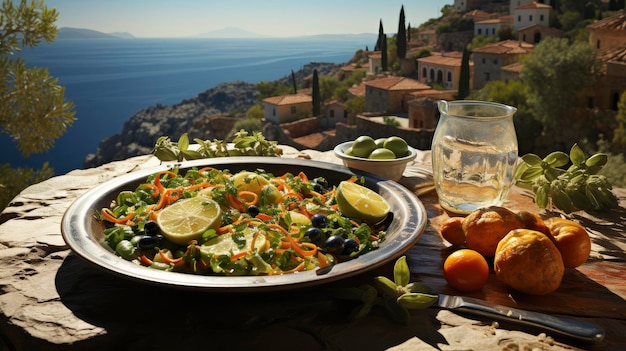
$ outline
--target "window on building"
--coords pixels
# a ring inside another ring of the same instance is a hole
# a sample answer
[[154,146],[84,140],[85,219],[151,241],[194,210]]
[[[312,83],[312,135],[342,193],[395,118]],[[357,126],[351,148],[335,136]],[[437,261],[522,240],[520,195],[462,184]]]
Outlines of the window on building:
[[598,39],[596,43],[596,48],[599,49],[600,49],[601,45],[600,44],[600,40]]
[[482,28],[478,28],[478,32],[477,30],[478,35],[482,35]]
[[485,81],[490,81],[490,73],[488,72],[486,72],[484,73],[485,77]]
[[291,114],[295,114],[296,112],[296,106],[292,106],[291,109]]
[[274,107],[272,111],[272,116],[276,116],[276,110]]
[[431,69],[430,72],[430,80],[433,81],[434,81],[435,77],[435,74],[434,69]]
[[447,72],[447,80],[448,82],[452,82],[452,74],[451,72]]
[[427,69],[425,68],[423,68],[422,72],[422,76],[423,78],[427,78]]
[[540,15],[540,21],[543,22],[544,20],[544,15],[542,15],[544,14]]
[[498,60],[496,59],[494,59],[493,62],[496,66],[498,64]]
[[521,22],[521,15],[518,15],[517,21],[520,22]]
[[482,58],[482,64],[485,64],[486,63],[486,59],[484,58]]
[[335,112],[334,109],[330,109],[329,113],[329,117],[332,118],[336,117],[335,116]]
[[494,28],[492,28],[492,35],[495,35],[496,33],[496,29]]
[[532,22],[533,20],[533,16],[531,15],[529,15],[529,21]]

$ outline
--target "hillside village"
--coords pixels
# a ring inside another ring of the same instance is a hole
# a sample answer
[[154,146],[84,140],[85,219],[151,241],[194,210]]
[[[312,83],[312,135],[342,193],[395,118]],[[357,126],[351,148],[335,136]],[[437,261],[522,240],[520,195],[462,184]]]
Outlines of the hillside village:
[[[454,100],[458,93],[464,46],[477,36],[498,38],[495,42],[472,50],[470,64],[470,90],[478,90],[493,80],[518,80],[523,67],[522,58],[531,53],[536,45],[547,37],[563,37],[563,30],[551,27],[552,1],[539,2],[524,0],[496,1],[463,1],[455,0],[452,11],[473,22],[473,30],[439,32],[432,26],[423,28],[408,40],[406,58],[400,58],[395,70],[383,70],[381,51],[365,51],[355,60],[341,68],[341,74],[346,75],[359,70],[366,73],[363,81],[349,89],[350,97],[364,97],[363,112],[353,113],[346,106],[345,101],[325,101],[319,116],[312,116],[311,76],[305,80],[304,86],[297,93],[270,97],[263,100],[265,121],[270,123],[271,135],[286,133],[298,147],[328,150],[338,143],[366,133],[376,138],[395,134],[403,137],[414,147],[428,150],[438,119],[436,101],[440,99]],[[589,41],[602,65],[600,76],[593,88],[586,90],[582,96],[588,107],[616,111],[621,94],[626,90],[626,14],[622,11],[588,25]],[[499,40],[500,33],[511,33],[510,39]],[[416,56],[426,48],[431,54],[423,57]]]

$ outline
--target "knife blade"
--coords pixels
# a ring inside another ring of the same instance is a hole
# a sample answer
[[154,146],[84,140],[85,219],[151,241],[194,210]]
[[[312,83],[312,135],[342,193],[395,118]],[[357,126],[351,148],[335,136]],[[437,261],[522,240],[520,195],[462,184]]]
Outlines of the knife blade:
[[537,312],[528,311],[495,304],[482,300],[468,297],[439,294],[439,298],[436,305],[445,309],[498,319],[504,321],[545,329],[561,335],[591,343],[599,343],[604,339],[605,331],[599,326],[595,324],[583,321],[573,319],[558,317]]

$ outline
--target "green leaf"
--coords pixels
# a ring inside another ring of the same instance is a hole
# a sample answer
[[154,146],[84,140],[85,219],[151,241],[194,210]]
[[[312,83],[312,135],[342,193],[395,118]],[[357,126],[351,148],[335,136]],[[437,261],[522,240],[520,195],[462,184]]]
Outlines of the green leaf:
[[410,278],[410,271],[408,265],[406,261],[406,256],[401,256],[396,262],[394,266],[394,280],[397,286],[405,286],[409,284]]
[[548,192],[549,186],[542,186],[537,189],[536,193],[535,200],[537,204],[540,208],[546,208],[549,199]]
[[520,180],[527,181],[533,181],[542,176],[544,171],[542,168],[536,167],[531,167],[524,171],[519,178]]
[[568,156],[568,155],[563,152],[559,151],[555,151],[546,156],[543,160],[544,161],[549,165],[553,167],[560,167],[566,165],[570,160]]
[[542,159],[538,156],[534,154],[527,154],[521,157],[523,161],[527,164],[531,166],[540,166],[542,161]]
[[184,151],[188,149],[189,145],[189,139],[187,133],[183,133],[179,139],[177,145],[178,143],[178,148],[182,151]]
[[578,166],[582,165],[585,160],[585,155],[581,148],[579,147],[577,143],[572,146],[572,147],[570,151],[570,156],[569,156],[571,160],[574,165]]

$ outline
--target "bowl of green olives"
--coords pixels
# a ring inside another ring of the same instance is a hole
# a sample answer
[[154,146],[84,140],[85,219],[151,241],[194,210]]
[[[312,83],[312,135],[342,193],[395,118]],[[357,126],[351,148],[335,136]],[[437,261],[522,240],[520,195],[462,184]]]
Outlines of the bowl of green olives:
[[349,168],[354,170],[358,170],[374,174],[395,181],[400,180],[409,162],[413,161],[417,155],[416,150],[407,144],[405,140],[396,136],[385,138],[374,139],[369,136],[361,136],[354,140],[342,143],[338,145],[334,148],[334,152],[337,157],[342,160],[344,165]]

